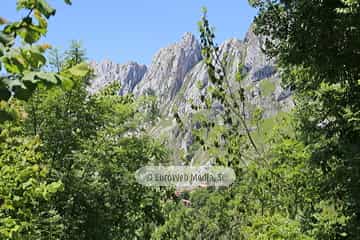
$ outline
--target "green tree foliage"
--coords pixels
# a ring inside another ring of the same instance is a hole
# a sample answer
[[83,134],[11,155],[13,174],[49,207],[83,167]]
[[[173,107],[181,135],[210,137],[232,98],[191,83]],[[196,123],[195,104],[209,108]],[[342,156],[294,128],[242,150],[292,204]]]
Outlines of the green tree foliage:
[[[163,223],[162,208],[162,199],[166,199],[166,190],[145,188],[135,181],[134,172],[145,164],[155,164],[160,160],[166,159],[167,153],[160,144],[138,131],[138,126],[134,125],[140,115],[137,102],[130,96],[121,96],[117,94],[120,88],[119,84],[113,84],[93,96],[83,95],[86,85],[75,86],[76,82],[71,88],[54,87],[50,89],[38,89],[28,102],[17,102],[19,110],[13,113],[21,119],[2,125],[0,167],[0,197],[1,201],[0,212],[2,219],[0,230],[0,239],[149,239],[155,227]],[[74,112],[71,116],[57,115],[58,108],[63,106],[63,100],[70,91],[75,101],[64,101],[70,105],[59,113]],[[86,115],[75,115],[91,113],[92,118],[83,119]],[[37,104],[36,112],[32,110],[32,104]]]
[[[1,119],[0,128],[0,239],[8,240],[67,239],[148,239],[156,226],[163,223],[161,211],[162,199],[167,197],[162,189],[149,189],[141,186],[135,182],[134,172],[144,164],[153,164],[166,158],[167,154],[163,147],[139,130],[138,123],[149,118],[143,116],[142,109],[148,111],[151,116],[157,112],[153,100],[142,99],[139,103],[131,96],[118,96],[119,84],[112,84],[98,94],[89,95],[86,88],[92,73],[85,61],[85,51],[79,42],[73,42],[64,56],[55,50],[49,55],[48,67],[56,73],[46,73],[41,71],[46,63],[44,55],[47,46],[32,46],[45,32],[46,19],[56,13],[44,0],[18,1],[18,9],[29,9],[29,15],[16,26],[1,19],[0,24],[6,24],[0,39],[14,35],[21,33],[25,46],[17,47],[10,42],[6,45],[1,42],[1,63],[8,75],[1,77],[2,96],[5,101],[0,102]],[[26,98],[21,96],[16,88],[18,83],[24,84],[22,91],[26,92]],[[8,52],[17,51],[20,55],[9,60]],[[43,26],[31,25],[33,15]],[[32,80],[37,82],[30,87],[24,82]],[[19,57],[27,57],[37,53],[26,62]],[[50,88],[48,82],[54,83]]]
[[359,13],[360,7],[360,1],[358,0],[341,0],[344,5],[346,5],[336,10],[340,13],[347,14],[354,14]]
[[[89,75],[74,78],[71,85],[63,85],[50,88],[38,88],[32,98],[24,105],[29,115],[24,123],[24,129],[27,135],[38,135],[43,143],[42,150],[51,161],[51,170],[50,178],[60,178],[64,186],[64,190],[56,195],[53,205],[62,218],[64,229],[63,239],[121,239],[148,238],[155,226],[164,221],[161,214],[160,201],[164,192],[159,190],[146,189],[135,182],[134,173],[142,165],[166,158],[166,153],[160,145],[138,132],[138,127],[137,123],[143,119],[139,105],[131,95],[123,96],[117,95],[121,86],[117,83],[111,84],[97,94],[89,96],[86,89]],[[73,65],[80,66],[85,59],[84,50],[77,45],[72,44],[64,59],[66,63],[61,71],[67,71],[74,69]],[[142,107],[147,106],[146,99],[142,99]]]
[[[207,13],[205,8],[203,19],[199,23],[199,29],[201,37],[201,45],[203,58],[208,70],[209,80],[211,85],[208,89],[207,93],[200,97],[201,101],[200,105],[192,105],[192,108],[198,112],[194,117],[196,127],[193,132],[195,142],[202,146],[202,150],[208,152],[217,164],[228,166],[238,166],[242,164],[250,158],[259,155],[260,151],[251,134],[251,117],[247,113],[247,106],[248,102],[245,95],[245,90],[241,84],[242,80],[245,77],[244,72],[243,65],[238,66],[238,70],[236,74],[236,82],[230,80],[234,76],[230,76],[227,65],[229,60],[225,53],[221,53],[218,46],[215,42],[215,34],[207,19]],[[224,111],[213,110],[217,108]]]
[[166,156],[161,147],[148,138],[126,137],[118,137],[119,129],[113,128],[108,128],[98,132],[96,137],[86,142],[83,151],[75,153],[74,162],[69,174],[68,181],[69,193],[63,196],[64,205],[61,209],[66,217],[67,225],[68,239],[73,239],[75,235],[77,239],[149,239],[154,228],[163,222],[161,211],[161,199],[163,195],[162,191],[146,188],[135,182],[134,172],[145,164],[151,164],[152,159],[162,159]]
[[[28,14],[18,22],[10,22],[2,18],[0,20],[2,27],[0,34],[0,68],[1,72],[0,81],[0,214],[1,221],[0,226],[0,239],[58,239],[62,236],[63,228],[60,215],[52,205],[56,194],[63,190],[63,185],[59,178],[48,178],[50,171],[50,162],[41,151],[42,144],[39,137],[24,137],[22,133],[21,122],[28,114],[24,111],[22,102],[15,99],[27,99],[39,84],[45,85],[56,84],[61,81],[69,82],[69,72],[63,75],[41,72],[41,68],[46,62],[44,55],[45,50],[50,47],[46,45],[34,45],[47,31],[47,19],[55,14],[55,10],[48,5],[46,1],[20,0],[16,2],[18,10],[27,10]],[[70,4],[70,0],[65,2]]]
[[[190,199],[192,203],[191,208],[186,208],[169,202],[165,210],[166,223],[154,232],[153,237],[157,239],[292,239],[344,239],[350,236],[348,227],[352,217],[346,210],[349,202],[329,191],[331,185],[324,185],[325,182],[334,183],[328,172],[313,163],[313,147],[303,140],[305,133],[298,130],[302,123],[298,121],[299,117],[296,113],[294,119],[290,112],[278,123],[279,127],[272,131],[268,130],[268,138],[264,140],[267,147],[264,151],[258,151],[251,161],[240,161],[248,158],[244,142],[251,146],[252,129],[246,134],[247,121],[242,125],[238,123],[234,126],[225,124],[225,129],[230,126],[230,134],[222,134],[221,137],[227,146],[206,144],[204,139],[195,138],[204,145],[207,152],[224,154],[226,162],[218,161],[217,164],[227,164],[233,168],[237,174],[237,181],[229,189],[211,189],[191,192]],[[214,34],[208,23],[205,15],[200,24],[203,52],[208,69],[210,81],[214,84],[210,92],[210,101],[204,96],[204,102],[220,101],[223,105],[226,117],[231,119],[248,120],[241,112],[241,103],[246,101],[242,87],[232,88],[233,94],[228,91],[226,75],[222,69],[222,64],[216,55],[217,47],[213,41]],[[212,120],[200,115],[199,119],[203,126],[209,126],[223,133],[224,127],[220,127],[218,122],[212,125]],[[251,122],[257,124],[262,119],[256,111]],[[234,90],[240,89],[236,96]],[[309,116],[317,116],[312,112]],[[206,140],[212,139],[206,135]],[[258,148],[253,145],[253,150]],[[236,138],[237,134],[242,136]]]
[[[55,50],[50,53],[48,62],[44,56],[47,45],[35,45],[46,32],[47,19],[56,13],[44,0],[17,0],[18,10],[27,10],[29,14],[16,23],[0,18],[0,66],[4,74],[0,78],[0,168],[0,239],[9,240],[62,239],[66,240],[161,239],[292,239],[299,240],[358,239],[360,234],[359,168],[360,125],[359,14],[359,0],[306,1],[302,0],[277,1],[257,0],[249,1],[259,9],[255,30],[265,38],[265,51],[269,57],[276,57],[282,74],[284,85],[293,88],[296,107],[293,113],[282,113],[276,129],[265,128],[262,109],[249,113],[245,91],[242,85],[244,77],[243,65],[239,66],[234,82],[227,71],[227,53],[220,53],[204,9],[204,16],[199,24],[202,52],[211,84],[206,95],[201,96],[201,105],[191,107],[197,111],[193,116],[194,152],[200,146],[213,163],[234,168],[237,176],[236,182],[228,188],[208,188],[189,192],[191,207],[170,198],[170,189],[147,188],[136,183],[133,172],[146,164],[155,165],[168,160],[168,153],[161,144],[147,136],[143,130],[160,115],[155,97],[150,92],[144,98],[135,99],[133,95],[118,96],[120,85],[116,83],[111,84],[92,96],[86,91],[93,72],[85,62],[87,54],[80,42],[74,41],[64,55]],[[176,121],[183,127],[181,117],[175,113]],[[260,147],[254,136],[263,138]],[[55,73],[43,72],[45,65]],[[272,87],[263,85],[264,91]]]
[[[25,131],[33,135],[39,135],[43,142],[43,150],[46,155],[53,160],[56,165],[61,165],[66,168],[64,163],[58,161],[63,161],[67,154],[78,148],[81,140],[95,133],[97,127],[101,123],[96,118],[96,106],[93,99],[87,99],[86,83],[91,73],[83,62],[86,58],[79,58],[76,63],[68,64],[60,70],[63,74],[67,72],[74,79],[70,82],[64,82],[62,85],[50,88],[40,86],[29,100],[25,106],[25,110],[30,114],[24,124]],[[75,58],[67,54],[67,59]],[[72,60],[66,60],[68,63]]]
[[64,64],[65,68],[69,68],[81,63],[85,61],[86,59],[86,51],[83,47],[81,42],[79,41],[74,40],[72,41],[71,41],[69,49],[65,52],[64,60]]
[[334,198],[328,201],[322,200],[321,192],[322,190],[321,179],[325,177],[322,171],[311,167],[310,153],[302,143],[290,138],[287,134],[279,130],[268,144],[272,145],[267,154],[260,159],[267,164],[252,162],[242,168],[238,173],[236,182],[229,188],[221,189],[209,189],[193,191],[190,195],[191,204],[190,208],[170,202],[164,207],[166,221],[164,225],[156,229],[153,235],[153,239],[257,239],[307,239],[335,239],[347,236],[346,229],[349,218],[338,211],[347,204]]
[[5,240],[40,239],[60,239],[63,231],[63,226],[60,215],[53,206],[54,196],[63,190],[63,183],[58,179],[49,179],[48,176],[50,169],[49,161],[43,155],[40,150],[41,142],[38,138],[29,137],[25,138],[21,136],[21,128],[6,123],[2,128],[0,136],[0,238]]
[[311,151],[311,158],[315,164],[325,172],[326,176],[322,181],[324,198],[331,196],[342,202],[346,202],[346,206],[341,211],[352,218],[348,225],[349,239],[357,239],[360,233],[359,225],[360,221],[359,181],[360,161],[360,123],[359,119],[360,107],[360,70],[359,66],[360,58],[359,52],[360,22],[359,1],[348,1],[334,0],[327,1],[252,1],[254,5],[259,8],[259,14],[256,20],[256,31],[268,38],[265,50],[269,56],[277,57],[283,72],[283,78],[284,84],[291,86],[295,93],[295,99],[297,106],[297,118],[299,122],[299,132],[302,140]]
[[[0,100],[6,100],[13,96],[18,98],[25,99],[29,97],[37,84],[41,83],[50,84],[56,84],[62,81],[64,77],[60,75],[51,73],[41,72],[38,70],[47,63],[44,54],[45,50],[51,46],[47,45],[33,45],[40,40],[40,38],[46,34],[48,25],[47,21],[51,16],[55,15],[56,10],[49,5],[45,0],[17,0],[17,10],[25,10],[29,13],[19,21],[10,22],[0,17],[1,32],[0,33],[0,70],[5,71],[0,77]],[[65,3],[72,4],[69,0]],[[17,43],[20,42],[20,47]]]
[[117,95],[120,86],[115,84],[109,86],[97,95],[93,96],[97,114],[103,120],[103,124],[98,124],[96,134],[83,140],[79,150],[69,157],[72,162],[71,166],[66,174],[66,181],[64,194],[59,197],[61,211],[65,217],[68,235],[67,239],[71,239],[75,236],[79,239],[147,239],[155,227],[163,221],[161,213],[160,201],[163,195],[162,191],[145,188],[135,182],[134,173],[140,167],[160,159],[165,159],[166,153],[161,146],[149,138],[137,136],[136,131],[137,126],[132,125],[137,115],[136,104],[132,98],[127,96],[122,97]]

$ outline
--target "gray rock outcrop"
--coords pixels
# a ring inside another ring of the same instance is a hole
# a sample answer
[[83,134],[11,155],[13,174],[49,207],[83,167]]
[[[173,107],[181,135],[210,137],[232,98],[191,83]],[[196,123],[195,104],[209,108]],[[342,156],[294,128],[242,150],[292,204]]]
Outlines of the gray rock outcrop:
[[[186,33],[179,42],[159,50],[148,67],[134,63],[130,63],[121,65],[106,61],[100,64],[92,63],[98,76],[92,82],[90,92],[97,91],[112,81],[120,81],[122,86],[120,94],[133,93],[137,96],[148,94],[157,96],[158,104],[161,114],[156,125],[148,129],[149,134],[166,139],[168,145],[177,150],[176,158],[183,153],[188,153],[193,141],[191,131],[194,127],[192,119],[193,114],[192,104],[199,106],[201,102],[201,96],[206,94],[211,84],[208,77],[206,65],[202,59],[200,46],[194,35],[190,33]],[[281,112],[290,110],[293,106],[290,89],[282,89],[280,75],[276,67],[276,61],[266,57],[262,50],[263,44],[263,39],[255,35],[251,26],[244,40],[230,39],[220,45],[220,58],[224,60],[227,79],[232,90],[235,91],[241,87],[245,89],[246,99],[246,115],[250,118],[255,109],[261,108],[264,118],[270,118]],[[176,111],[185,121],[186,129],[185,131],[179,129],[173,116]],[[223,110],[221,104],[217,104],[210,112],[214,114]],[[240,82],[236,81],[236,74],[239,70],[246,75]]]
[[139,95],[149,93],[157,95],[160,106],[166,106],[173,100],[183,84],[185,76],[201,59],[201,53],[200,46],[194,35],[190,33],[186,33],[179,42],[162,49],[156,54],[148,70],[140,83],[136,87],[134,91],[135,95]]
[[106,86],[111,83],[117,81],[120,83],[121,87],[119,94],[122,95],[133,92],[135,87],[141,80],[146,72],[147,68],[145,65],[141,65],[135,62],[129,62],[125,64],[117,64],[109,60],[105,60],[99,63],[91,62],[90,65],[94,70],[95,77],[90,81],[90,85],[88,91],[92,94],[98,91]]

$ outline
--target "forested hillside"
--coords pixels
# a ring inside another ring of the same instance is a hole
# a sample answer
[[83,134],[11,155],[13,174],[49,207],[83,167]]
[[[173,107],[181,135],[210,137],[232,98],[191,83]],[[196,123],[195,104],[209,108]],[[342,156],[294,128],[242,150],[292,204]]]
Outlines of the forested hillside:
[[[98,62],[90,59],[80,41],[73,41],[63,50],[42,42],[52,21],[57,21],[55,9],[46,0],[17,0],[13,7],[25,14],[19,19],[0,19],[0,240],[47,240],[188,239],[226,239],[265,240],[270,239],[299,240],[360,239],[360,0],[296,0],[282,1],[250,0],[249,4],[259,11],[244,40],[230,39],[218,45],[215,32],[205,7],[198,25],[200,39],[187,32],[180,41],[158,50],[149,66],[133,62],[119,64],[109,60]],[[236,175],[236,180],[229,186],[178,187],[146,186],[137,181],[136,172],[144,166],[155,166],[230,167]],[[72,1],[65,0],[64,4],[71,8]]]

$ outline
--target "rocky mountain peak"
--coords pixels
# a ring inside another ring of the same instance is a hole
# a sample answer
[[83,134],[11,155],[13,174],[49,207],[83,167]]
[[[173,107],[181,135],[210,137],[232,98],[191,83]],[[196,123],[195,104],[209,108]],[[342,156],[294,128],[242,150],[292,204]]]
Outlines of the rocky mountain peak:
[[264,79],[269,78],[276,73],[275,64],[274,60],[267,58],[262,49],[264,48],[264,39],[261,37],[256,35],[253,30],[255,26],[251,25],[251,26],[245,37],[244,42],[245,47],[246,45],[246,56],[244,64],[248,69],[250,74],[253,81],[259,81]]
[[124,64],[118,64],[113,62],[109,60],[104,60],[98,63],[94,61],[89,64],[94,70],[95,77],[90,81],[90,85],[88,89],[91,94],[95,93],[109,84],[113,82],[117,81],[121,84],[121,88],[119,94],[123,95],[133,91],[134,87],[140,82],[144,75],[147,69],[146,65],[142,65],[132,61]]
[[[163,134],[171,137],[172,145],[182,149],[186,152],[191,144],[192,139],[191,130],[180,134],[172,117],[172,113],[176,112],[185,119],[191,128],[193,110],[191,104],[202,105],[201,96],[206,95],[209,87],[213,84],[209,80],[206,64],[202,60],[200,43],[192,33],[185,33],[177,42],[159,50],[155,55],[149,67],[132,62],[125,64],[117,64],[107,60],[98,64],[92,63],[98,76],[92,82],[91,91],[95,91],[112,81],[119,81],[122,85],[121,94],[132,92],[137,96],[145,94],[156,95],[161,114],[160,122],[149,132],[157,137]],[[263,109],[263,118],[269,118],[282,111],[286,111],[292,108],[291,92],[286,89],[282,89],[274,60],[267,59],[262,50],[263,39],[255,34],[252,25],[243,41],[234,38],[224,41],[220,46],[220,57],[225,64],[224,68],[231,89],[238,89],[241,85],[246,91],[246,114],[249,118],[255,109]],[[243,71],[245,77],[240,82],[235,79],[238,71]],[[222,112],[222,106],[218,104],[213,106],[212,113]]]
[[[187,32],[177,42],[159,50],[155,55],[149,67],[133,62],[122,64],[117,64],[107,60],[100,63],[92,63],[97,77],[92,80],[92,84],[90,88],[90,92],[95,92],[113,81],[120,81],[122,86],[120,94],[125,94],[131,92],[137,96],[145,94],[149,94],[157,96],[158,101],[161,112],[165,114],[171,113],[174,109],[183,114],[187,114],[191,112],[191,103],[200,104],[200,96],[205,94],[211,83],[209,83],[206,66],[202,60],[200,44],[196,38],[192,33]],[[239,87],[235,79],[236,74],[242,66],[246,76],[240,84],[247,89],[247,94],[251,105],[263,108],[266,116],[274,115],[277,111],[291,107],[292,101],[288,98],[291,93],[287,90],[281,88],[279,75],[277,72],[274,60],[267,59],[262,50],[263,44],[263,39],[255,34],[252,25],[243,40],[232,38],[225,41],[220,45],[220,58],[224,60],[226,73],[231,86],[235,88]]]
[[241,49],[243,46],[243,42],[238,39],[234,38],[230,38],[230,39],[224,41],[220,46],[220,51],[222,52],[226,52],[230,50],[230,51],[234,49]]
[[194,34],[190,32],[185,32],[187,33],[184,33],[181,39],[180,44],[184,46],[184,47],[189,46],[196,44],[197,44],[197,40]]
[[136,87],[134,92],[137,96],[145,93],[150,92],[158,97],[160,105],[167,105],[176,95],[183,84],[185,76],[202,58],[200,46],[194,35],[190,33],[185,33],[180,41],[169,46],[161,49],[156,53],[148,70],[140,83]]

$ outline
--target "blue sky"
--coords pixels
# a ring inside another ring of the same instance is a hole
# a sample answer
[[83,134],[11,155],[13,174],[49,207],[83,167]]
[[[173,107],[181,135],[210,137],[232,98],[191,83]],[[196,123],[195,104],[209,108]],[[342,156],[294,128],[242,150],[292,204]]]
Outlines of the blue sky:
[[[48,2],[57,9],[57,15],[49,22],[49,31],[44,41],[62,49],[66,48],[70,40],[81,40],[86,48],[90,59],[98,60],[109,59],[119,63],[123,63],[131,60],[146,64],[150,63],[153,56],[159,48],[164,47],[179,40],[185,32],[191,32],[197,35],[197,23],[201,16],[201,7],[205,5],[208,9],[209,20],[216,28],[217,43],[220,43],[226,39],[233,37],[242,39],[257,12],[248,5],[248,0],[225,0],[221,1],[215,0],[73,0],[73,5],[69,7],[60,0],[49,0]],[[0,16],[4,17],[9,20],[16,19],[23,13],[17,13],[15,9],[15,0],[1,0]]]

